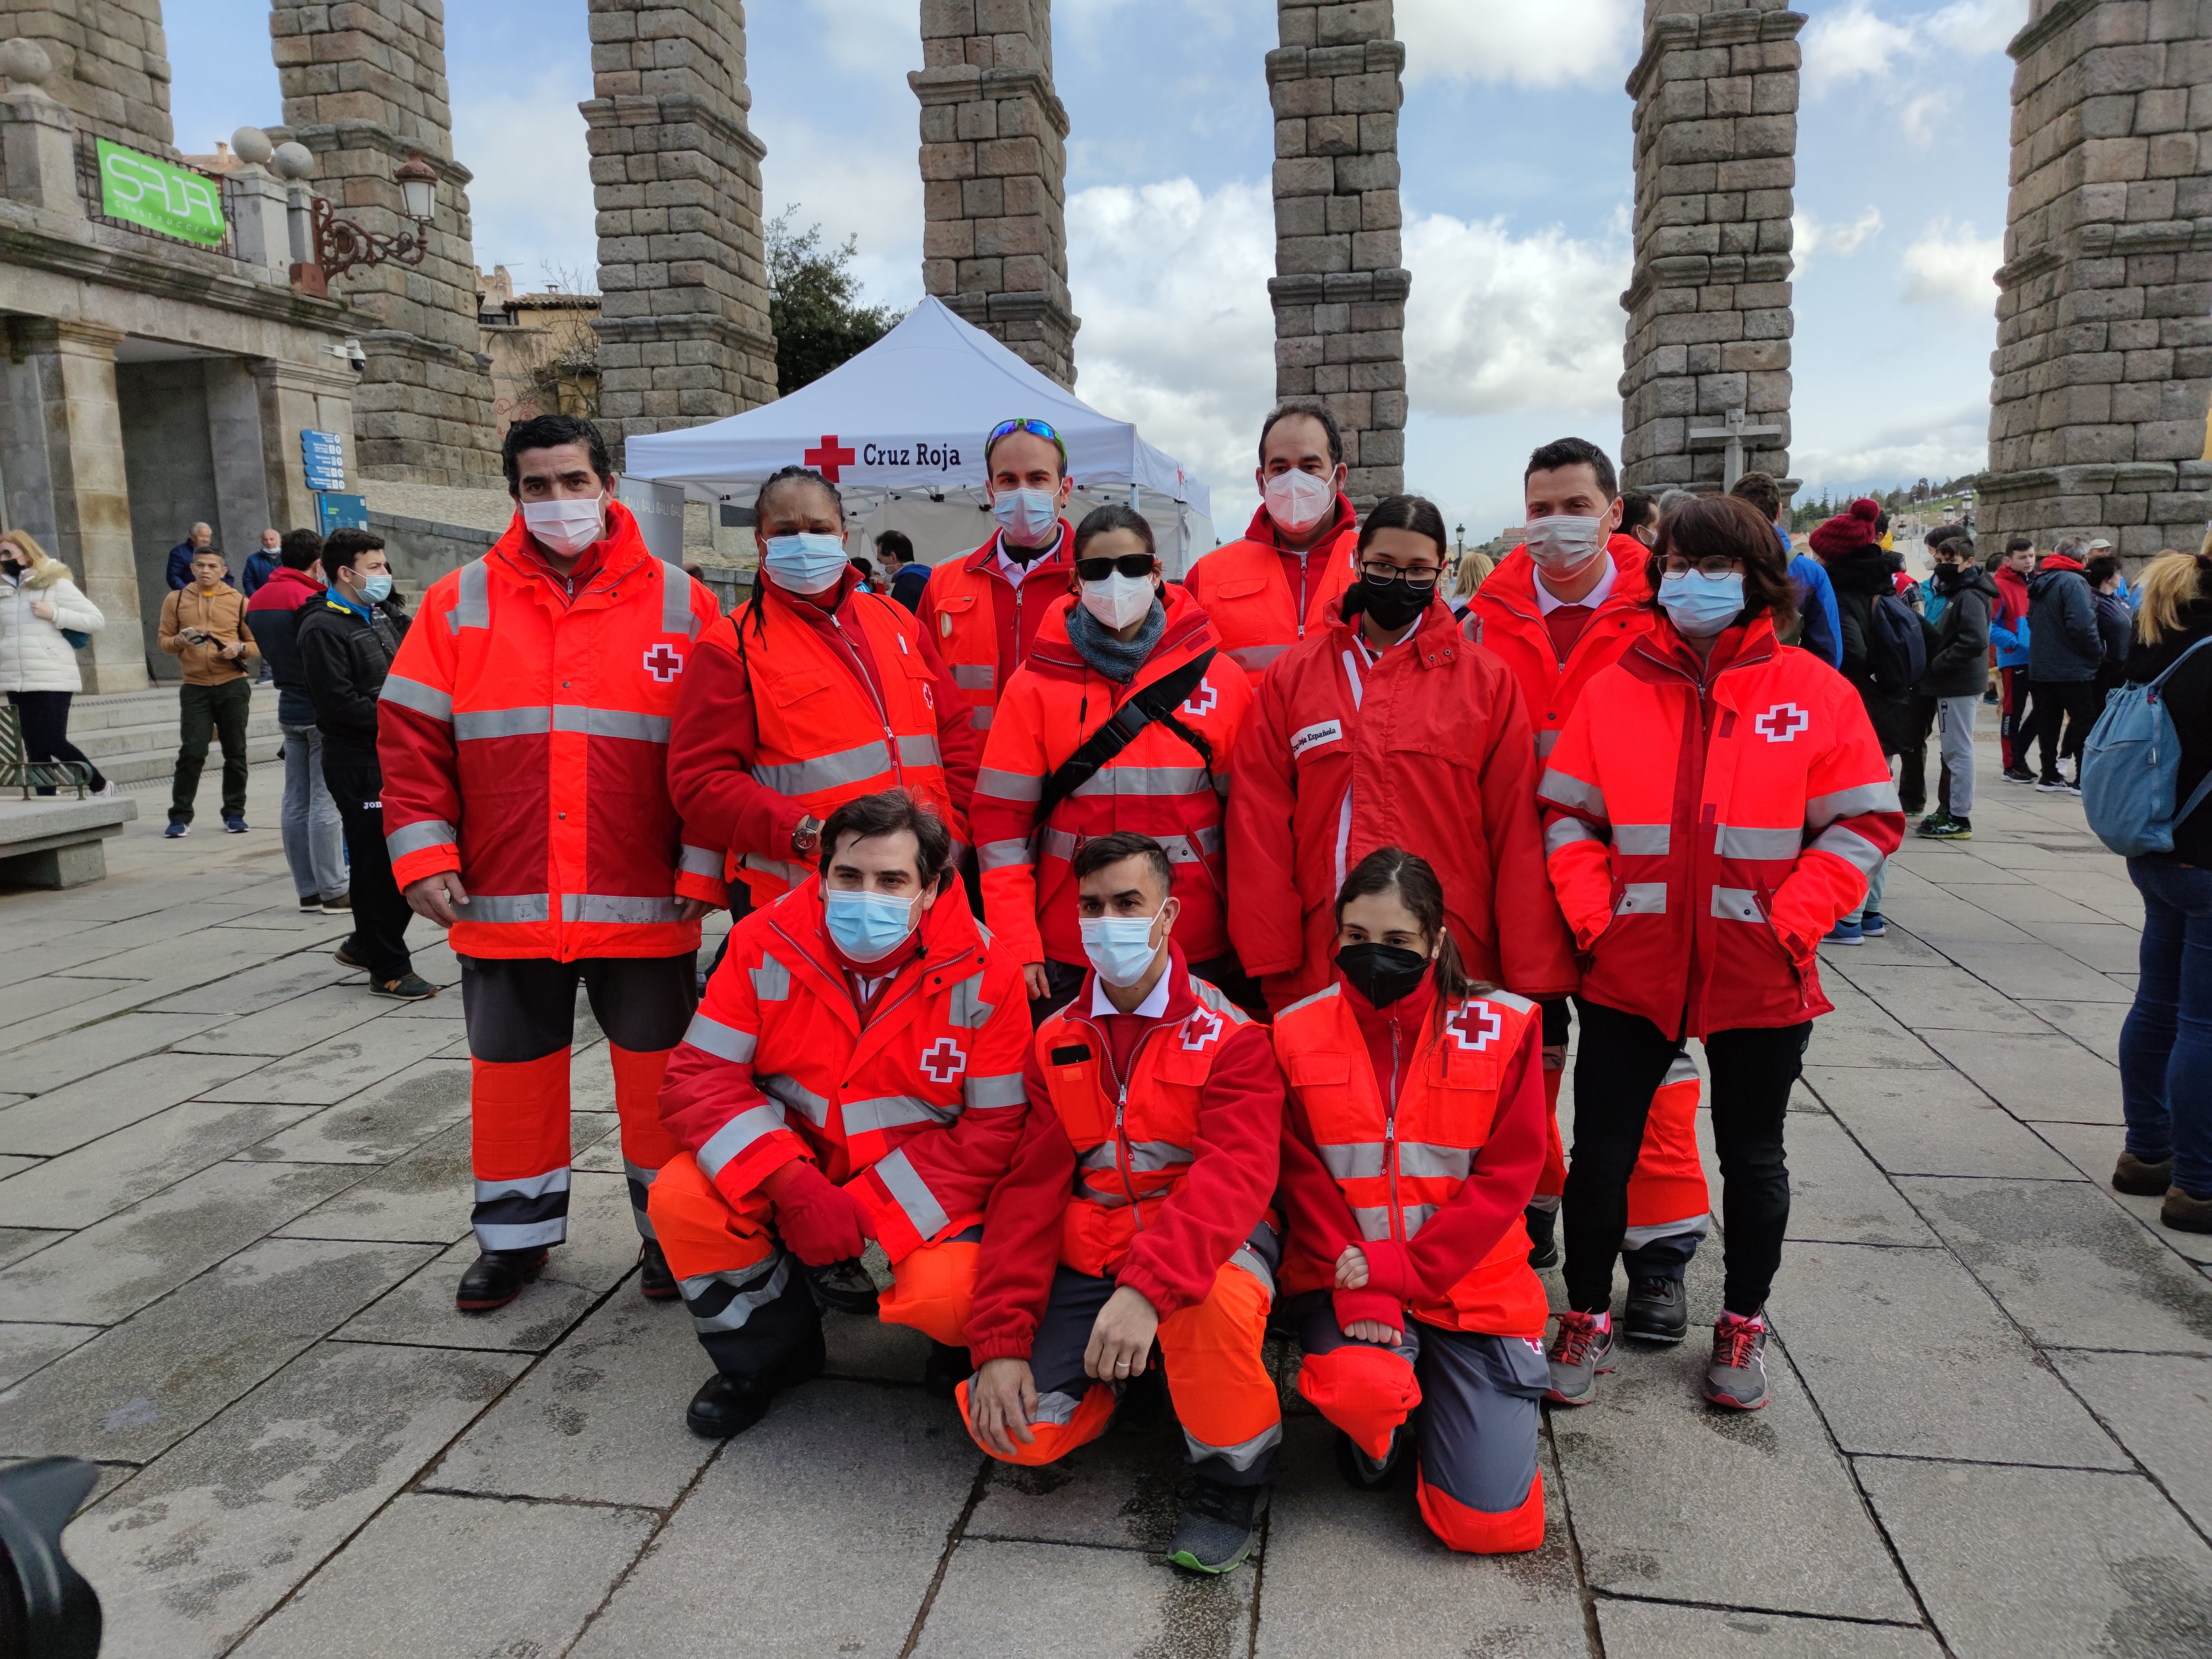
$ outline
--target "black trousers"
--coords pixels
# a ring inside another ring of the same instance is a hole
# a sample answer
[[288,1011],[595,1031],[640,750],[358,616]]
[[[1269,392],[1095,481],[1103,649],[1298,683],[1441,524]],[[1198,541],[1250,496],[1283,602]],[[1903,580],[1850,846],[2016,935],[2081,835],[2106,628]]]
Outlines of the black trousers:
[[[2036,681],[2033,683],[2037,722],[2035,736],[2039,746],[2041,782],[2055,781],[2060,778],[2059,763],[2069,758],[2079,763],[2088,732],[2101,714],[2106,692],[2095,679],[2081,681]],[[2061,718],[2065,721],[2062,743]]]
[[[1626,1228],[1628,1179],[1641,1146],[1650,1101],[1678,1052],[1678,1041],[1644,1018],[1577,998],[1583,1032],[1574,1073],[1575,1135],[1564,1197],[1565,1274],[1570,1308],[1595,1314],[1611,1306],[1614,1263]],[[1783,1144],[1787,1104],[1812,1029],[1809,1022],[1787,1027],[1717,1030],[1704,1040],[1711,1075],[1711,1115],[1723,1178],[1724,1307],[1747,1316],[1763,1309],[1778,1264],[1790,1210],[1790,1189]]]
[[1926,766],[1928,744],[1936,720],[1936,699],[1916,694],[1911,697],[1911,712],[1910,720],[1911,744],[1901,750],[1899,785],[1901,806],[1907,814],[1923,810],[1927,803]]
[[[106,781],[89,759],[66,738],[72,692],[52,690],[48,691],[9,691],[7,697],[18,711],[27,757],[33,763],[72,762],[83,765],[89,773],[89,787],[95,790],[104,787]],[[41,796],[55,795],[55,787],[46,787],[36,791]]]
[[248,774],[247,738],[252,681],[244,675],[213,686],[185,683],[180,687],[180,746],[173,775],[169,822],[190,823],[194,815],[194,799],[212,739],[219,739],[222,755],[222,807],[223,817],[244,817]]
[[570,1047],[574,1040],[575,993],[580,982],[599,1027],[614,1045],[639,1053],[672,1048],[682,1041],[696,1008],[696,952],[666,957],[591,958],[563,963],[544,958],[460,958],[465,1022],[472,1059],[509,1065],[540,1060]]
[[396,884],[386,846],[379,768],[336,758],[325,746],[323,766],[324,780],[341,817],[349,854],[349,881],[355,930],[349,941],[352,954],[366,963],[373,980],[385,983],[411,972],[411,957],[404,939],[412,913]]

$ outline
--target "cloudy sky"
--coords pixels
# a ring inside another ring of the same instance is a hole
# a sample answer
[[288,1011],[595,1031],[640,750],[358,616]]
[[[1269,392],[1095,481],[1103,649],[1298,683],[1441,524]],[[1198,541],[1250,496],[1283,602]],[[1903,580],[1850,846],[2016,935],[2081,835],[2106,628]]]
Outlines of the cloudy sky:
[[[1519,520],[1519,476],[1532,446],[1571,430],[1616,449],[1632,172],[1626,75],[1638,45],[1636,0],[1396,0],[1409,65],[1401,137],[1410,306],[1408,479],[1477,538]],[[1794,469],[1815,492],[1974,470],[1984,463],[1994,288],[2004,217],[2010,65],[2002,48],[2025,18],[2027,0],[1803,0],[1805,67],[1799,145]],[[1271,138],[1262,54],[1275,44],[1273,0],[1060,0],[1055,8],[1056,82],[1072,116],[1068,212],[1079,392],[1100,410],[1129,420],[1212,483],[1218,525],[1231,533],[1252,509],[1252,438],[1272,396]],[[869,298],[905,306],[921,295],[917,108],[903,77],[920,64],[915,0],[752,0],[748,70],[770,212],[789,203],[836,238],[856,234]],[[447,12],[458,156],[472,169],[477,257],[536,287],[547,272],[593,268],[592,211],[579,100],[591,95],[584,0],[535,0],[527,7],[457,3]],[[240,123],[274,123],[279,103],[259,0],[167,0],[178,143],[201,153]]]

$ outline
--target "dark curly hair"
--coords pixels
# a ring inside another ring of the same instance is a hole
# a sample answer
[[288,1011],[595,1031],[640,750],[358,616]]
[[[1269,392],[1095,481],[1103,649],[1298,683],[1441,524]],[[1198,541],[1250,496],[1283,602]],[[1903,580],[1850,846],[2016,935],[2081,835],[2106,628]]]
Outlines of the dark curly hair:
[[1720,554],[1732,556],[1741,562],[1746,603],[1739,621],[1769,616],[1778,631],[1785,631],[1797,617],[1796,599],[1779,537],[1757,506],[1738,495],[1700,495],[1681,504],[1662,518],[1654,546],[1646,562],[1646,577],[1652,596],[1647,603],[1656,610],[1665,560],[1674,554],[1693,562]]

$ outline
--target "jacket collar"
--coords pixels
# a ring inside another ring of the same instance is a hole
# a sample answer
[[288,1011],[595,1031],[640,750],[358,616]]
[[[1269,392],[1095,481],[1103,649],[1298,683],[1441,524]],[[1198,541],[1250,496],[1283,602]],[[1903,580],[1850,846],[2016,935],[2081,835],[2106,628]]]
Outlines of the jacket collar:
[[249,603],[248,610],[295,609],[325,591],[301,571],[280,566],[262,586]]
[[1701,662],[1692,647],[1663,617],[1650,631],[1638,639],[1622,659],[1631,672],[1648,681],[1678,680],[1696,686],[1717,684],[1723,675],[1770,663],[1780,649],[1771,617],[1761,615],[1747,625],[1729,627],[1718,637],[1710,662]]
[[[1340,491],[1336,496],[1329,528],[1322,532],[1305,552],[1333,555],[1347,534],[1357,535],[1358,512],[1347,496]],[[1297,551],[1283,545],[1279,531],[1263,502],[1257,507],[1245,533],[1244,540],[1284,553]]]
[[[604,594],[653,556],[647,550],[631,511],[618,501],[609,500],[606,509],[608,534],[594,545],[601,561],[584,588],[574,597],[580,604],[587,594]],[[533,590],[543,583],[549,587],[553,578],[532,545],[518,506],[508,527],[487,556]]]
[[[1440,580],[1437,592],[1411,635],[1398,643],[1409,648],[1413,661],[1421,670],[1433,669],[1452,664],[1466,642],[1459,623],[1445,602]],[[1358,590],[1347,590],[1346,603],[1334,607],[1329,622],[1332,652],[1351,648],[1360,638],[1360,624],[1357,615],[1346,616],[1346,605]]]
[[[1524,543],[1510,552],[1478,590],[1477,601],[1495,604],[1523,618],[1540,620],[1541,611],[1535,589],[1536,566]],[[1633,537],[1615,532],[1609,539],[1606,549],[1613,558],[1616,574],[1612,589],[1595,613],[1601,617],[1646,603],[1650,596],[1646,574],[1650,550]]]
[[[939,985],[968,976],[986,963],[983,940],[957,883],[947,889],[925,915],[918,932],[921,949],[902,955],[891,974],[892,982],[875,1002],[878,1012],[885,1012],[915,988],[915,982]],[[769,918],[775,933],[797,950],[826,987],[838,993],[823,999],[857,1031],[860,1021],[845,989],[844,969],[828,933],[819,875],[811,877],[772,907]]]
[[[1170,988],[1165,1011],[1153,1024],[1154,1027],[1177,1025],[1201,1006],[1190,987],[1188,967],[1180,946],[1170,935],[1169,939],[1170,962],[1165,975]],[[1067,1017],[1088,1023],[1097,978],[1095,968],[1087,970],[1076,996],[1063,1011]]]
[[2085,568],[2082,562],[2069,556],[2054,553],[2045,556],[2035,574],[2039,575],[2047,571],[2065,571],[2081,572]]
[[[1073,567],[1073,544],[1074,530],[1065,516],[1058,520],[1059,538],[1051,551],[1034,557],[1027,565],[1024,583],[1051,566]],[[1005,582],[1004,574],[998,569],[999,550],[1003,532],[995,530],[990,538],[964,562],[967,571]]]
[[[1177,668],[1206,648],[1219,647],[1219,637],[1207,614],[1180,584],[1168,583],[1161,592],[1166,616],[1161,638],[1126,690],[1132,693]],[[1069,638],[1067,624],[1072,608],[1081,601],[1070,594],[1055,602],[1040,623],[1026,665],[1046,678],[1078,680],[1091,672]]]

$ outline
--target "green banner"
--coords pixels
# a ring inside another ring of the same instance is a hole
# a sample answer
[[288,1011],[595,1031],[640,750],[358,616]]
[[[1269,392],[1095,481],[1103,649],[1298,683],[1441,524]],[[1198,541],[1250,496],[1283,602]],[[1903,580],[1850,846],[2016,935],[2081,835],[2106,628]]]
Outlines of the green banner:
[[217,182],[209,177],[101,138],[95,143],[101,190],[101,211],[104,215],[168,236],[210,246],[219,246],[227,234]]

